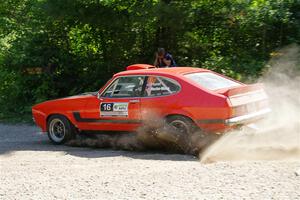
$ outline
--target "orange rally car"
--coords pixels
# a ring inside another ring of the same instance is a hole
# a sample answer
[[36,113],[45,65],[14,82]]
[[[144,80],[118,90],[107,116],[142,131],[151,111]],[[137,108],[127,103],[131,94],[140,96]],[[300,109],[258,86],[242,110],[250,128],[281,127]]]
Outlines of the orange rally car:
[[150,118],[162,119],[168,124],[181,132],[190,132],[190,126],[194,126],[206,132],[211,133],[223,132],[238,126],[254,122],[263,117],[270,111],[267,100],[267,96],[260,84],[247,85],[206,69],[186,67],[160,68],[154,68],[154,66],[143,64],[136,64],[127,67],[127,70],[116,74],[97,92],[78,95],[65,98],[47,101],[36,105],[32,107],[33,118],[35,122],[43,131],[48,133],[49,138],[53,143],[58,144],[64,143],[74,137],[78,132],[91,131],[136,131],[141,126]]

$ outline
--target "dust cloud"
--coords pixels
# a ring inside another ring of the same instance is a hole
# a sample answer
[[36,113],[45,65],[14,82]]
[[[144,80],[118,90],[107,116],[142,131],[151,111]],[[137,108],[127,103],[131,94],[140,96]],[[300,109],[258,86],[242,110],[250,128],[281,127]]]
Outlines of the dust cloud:
[[276,53],[266,67],[267,69],[259,81],[264,84],[265,89],[269,97],[269,103],[272,110],[271,114],[263,121],[257,124],[258,130],[254,130],[246,127],[242,130],[234,131],[226,134],[199,156],[202,163],[207,163],[219,161],[238,160],[267,160],[290,159],[300,159],[300,72],[300,48],[294,45],[285,48]]
[[219,135],[215,134],[206,134],[199,131],[189,135],[180,132],[173,127],[168,125],[164,120],[151,114],[147,118],[148,120],[144,122],[144,125],[139,128],[136,133],[106,132],[85,132],[78,134],[76,138],[68,142],[67,145],[77,147],[105,148],[109,148],[117,150],[140,151],[148,151],[159,150],[160,152],[179,153],[183,153],[198,156],[201,151],[203,150],[219,138]]
[[108,148],[116,150],[139,151],[150,151],[157,150],[161,152],[176,153],[183,153],[198,156],[200,151],[201,151],[218,138],[220,136],[213,134],[209,135],[205,135],[200,132],[196,132],[191,135],[187,135],[179,132],[172,127],[169,126],[163,123],[163,120],[160,120],[161,124],[164,124],[158,127],[154,127],[147,124],[138,129],[138,131],[134,133],[119,133],[114,132],[110,133],[106,132],[98,133],[87,133],[85,132],[80,134],[74,139],[68,142],[67,145],[77,147],[104,148]]

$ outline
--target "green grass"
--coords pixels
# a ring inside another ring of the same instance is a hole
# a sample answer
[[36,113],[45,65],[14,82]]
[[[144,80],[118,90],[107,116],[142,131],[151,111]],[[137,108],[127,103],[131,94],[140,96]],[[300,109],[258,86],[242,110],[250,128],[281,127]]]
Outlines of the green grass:
[[10,113],[0,113],[0,123],[11,124],[17,124],[21,123],[26,124],[34,124],[31,113],[27,113],[20,115],[22,114],[16,113],[18,114]]

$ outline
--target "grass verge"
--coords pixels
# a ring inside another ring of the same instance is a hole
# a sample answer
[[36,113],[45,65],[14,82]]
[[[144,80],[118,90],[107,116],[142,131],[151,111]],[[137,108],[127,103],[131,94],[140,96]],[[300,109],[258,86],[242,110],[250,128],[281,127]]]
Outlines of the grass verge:
[[29,124],[33,125],[34,123],[32,119],[32,114],[30,113],[18,114],[20,113],[0,113],[0,123],[11,124],[17,124],[21,123],[25,124]]

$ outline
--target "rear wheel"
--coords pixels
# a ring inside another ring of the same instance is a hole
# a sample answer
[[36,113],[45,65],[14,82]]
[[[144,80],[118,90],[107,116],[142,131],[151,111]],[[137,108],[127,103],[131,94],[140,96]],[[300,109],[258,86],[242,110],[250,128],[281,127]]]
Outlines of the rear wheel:
[[192,121],[192,120],[186,117],[178,115],[174,115],[176,116],[171,116],[167,118],[167,124],[173,128],[177,131],[182,134],[190,135],[191,134],[196,130],[196,126],[195,125]]
[[62,144],[74,138],[75,138],[75,128],[67,118],[61,115],[53,115],[48,119],[47,128],[48,136],[52,143],[57,144]]
[[186,117],[179,115],[173,115],[175,116],[170,116],[166,119],[166,123],[168,127],[169,133],[173,136],[172,138],[172,142],[177,146],[185,153],[191,153],[193,148],[191,138],[193,134],[197,129],[196,125],[194,124],[192,120]]

